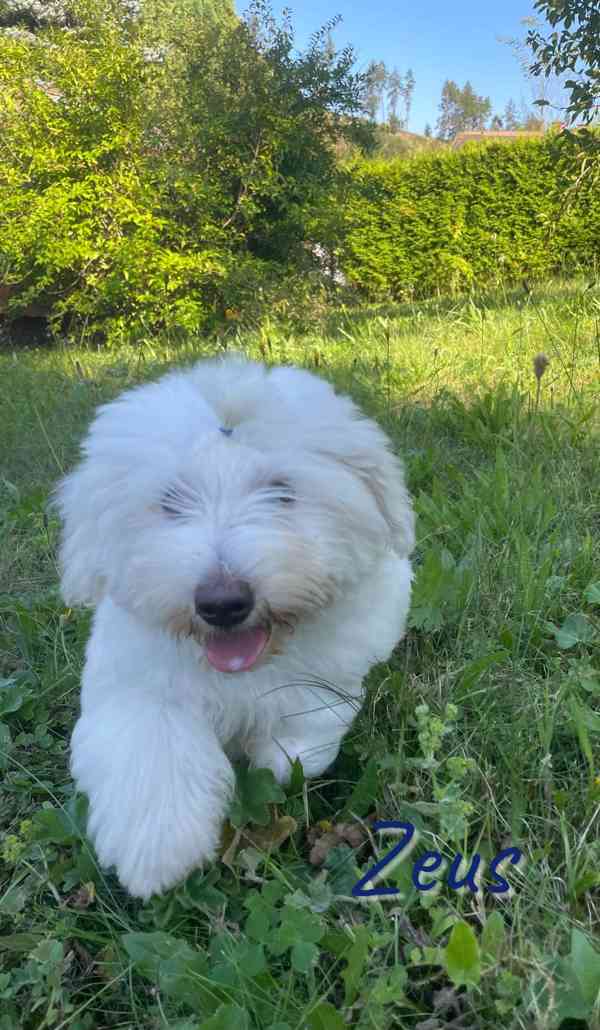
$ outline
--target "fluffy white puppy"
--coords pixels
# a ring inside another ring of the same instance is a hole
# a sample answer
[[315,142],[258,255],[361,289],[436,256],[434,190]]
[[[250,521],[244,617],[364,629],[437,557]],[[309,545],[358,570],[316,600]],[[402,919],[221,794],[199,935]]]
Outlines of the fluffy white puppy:
[[72,774],[90,801],[89,831],[103,866],[114,865],[122,883],[131,893],[145,898],[172,886],[194,868],[214,858],[235,779],[230,760],[243,755],[284,782],[297,755],[308,777],[320,774],[334,759],[356,712],[362,681],[372,664],[387,658],[404,632],[410,594],[413,515],[400,464],[381,429],[322,379],[293,367],[266,368],[239,358],[204,362],[129,391],[99,410],[83,445],[83,460],[59,485],[56,498],[64,521],[62,590],[67,603],[96,606],[83,677],[81,713],[72,738]]

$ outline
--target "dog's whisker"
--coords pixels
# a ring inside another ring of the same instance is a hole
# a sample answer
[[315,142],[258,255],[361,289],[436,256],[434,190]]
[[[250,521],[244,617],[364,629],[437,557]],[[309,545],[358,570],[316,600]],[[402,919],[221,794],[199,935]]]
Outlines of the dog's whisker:
[[266,697],[281,690],[299,687],[302,688],[308,688],[321,689],[334,694],[339,697],[348,701],[356,700],[355,696],[342,688],[325,680],[320,680],[315,677],[308,677],[304,679],[294,679],[273,687],[259,695],[262,698]]
[[340,701],[335,704],[318,706],[314,708],[304,709],[298,712],[286,713],[279,717],[283,720],[298,717],[329,709],[333,709],[340,706],[344,706],[348,703],[345,701]]

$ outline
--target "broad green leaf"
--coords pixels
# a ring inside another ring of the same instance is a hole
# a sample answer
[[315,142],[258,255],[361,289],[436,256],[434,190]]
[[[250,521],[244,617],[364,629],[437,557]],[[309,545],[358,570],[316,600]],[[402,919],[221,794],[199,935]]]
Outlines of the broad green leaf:
[[268,825],[271,817],[269,806],[274,803],[283,803],[285,799],[285,794],[282,788],[276,781],[272,771],[265,769],[240,768],[237,772],[236,794],[233,800],[229,816],[231,822],[234,827],[240,828],[251,822],[264,826]]
[[353,942],[350,936],[344,932],[332,930],[326,933],[320,942],[323,949],[330,952],[338,958],[345,957],[352,947]]
[[600,954],[595,950],[581,931],[573,928],[571,936],[571,950],[569,956],[556,962],[557,984],[555,991],[556,1019],[563,1020],[570,1019],[585,1020],[589,1017],[600,993]]
[[273,955],[280,955],[300,941],[315,944],[319,942],[324,933],[324,924],[318,916],[306,909],[301,909],[286,905],[282,912],[282,917],[280,926],[266,943]]
[[379,977],[373,986],[369,997],[375,1003],[383,1005],[401,1001],[405,998],[404,991],[409,977],[405,966],[397,965],[389,972]]
[[84,838],[87,817],[88,803],[86,798],[82,795],[76,794],[60,809],[52,808],[39,810],[33,815],[32,839],[39,842],[47,842],[59,844],[67,844]]
[[591,1007],[596,1001],[600,992],[600,953],[591,944],[585,934],[574,928],[571,935],[571,948],[570,959],[573,970],[580,984],[583,998]]
[[211,1017],[201,1022],[198,1026],[198,1030],[248,1030],[250,1023],[248,1013],[235,1004],[222,1004]]
[[331,1004],[327,1002],[321,1002],[306,1018],[305,1022],[309,1030],[347,1030],[347,1025],[339,1011]]
[[32,839],[39,842],[63,844],[71,843],[77,834],[68,817],[63,810],[53,808],[39,810],[34,815],[32,822]]
[[32,951],[31,957],[41,963],[47,963],[51,965],[55,965],[63,961],[64,957],[64,944],[60,941],[50,939],[42,942]]
[[581,643],[589,643],[595,638],[595,632],[594,628],[587,618],[582,613],[574,613],[567,617],[561,627],[553,630],[558,646],[562,649],[569,649]]
[[589,584],[584,594],[585,599],[589,604],[600,605],[600,582]]
[[473,929],[466,922],[458,922],[453,928],[447,945],[444,951],[446,968],[449,976],[455,986],[470,985],[478,985],[480,978],[480,962],[479,945]]
[[246,920],[244,929],[246,934],[255,941],[265,943],[271,938],[272,926],[279,918],[278,910],[263,893],[253,893],[245,900],[244,905],[250,911]]
[[126,951],[138,972],[152,982],[166,994],[173,998],[186,1003],[199,1011],[205,1011],[206,993],[205,983],[208,972],[208,964],[206,954],[193,948],[184,941],[161,931],[147,933],[130,933],[123,935],[121,939]]
[[292,968],[297,972],[303,974],[307,973],[316,965],[319,955],[319,949],[313,944],[303,941],[299,941],[292,946],[291,955]]
[[324,862],[324,867],[328,872],[327,882],[334,894],[339,896],[350,897],[354,885],[359,877],[356,864],[356,856],[354,850],[344,843],[332,848]]
[[27,685],[19,684],[13,679],[0,679],[0,717],[16,712],[24,705],[31,695],[31,688]]

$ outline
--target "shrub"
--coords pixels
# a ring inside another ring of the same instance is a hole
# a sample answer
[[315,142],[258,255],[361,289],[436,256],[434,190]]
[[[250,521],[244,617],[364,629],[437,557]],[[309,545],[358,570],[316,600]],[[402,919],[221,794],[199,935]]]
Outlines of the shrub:
[[353,187],[348,193],[343,212],[344,229],[338,250],[345,276],[368,295],[401,298],[463,291],[471,287],[484,288],[525,278],[535,279],[555,272],[592,267],[600,252],[600,201],[592,190],[581,191],[575,203],[563,211],[563,198],[577,169],[572,152],[560,138],[549,136],[542,140],[468,146],[460,150],[418,155],[408,160],[355,162],[351,168]]
[[327,50],[326,30],[314,35],[306,53],[294,54],[290,24],[277,25],[262,0],[255,1],[245,22],[211,4],[173,4],[168,0],[146,0],[140,10],[128,0],[75,0],[70,27],[41,28],[37,35],[0,35],[0,266],[4,282],[13,286],[12,311],[45,299],[55,322],[101,332],[113,340],[147,335],[163,328],[196,330],[237,303],[264,278],[271,282],[308,261],[303,244],[317,208],[338,176],[333,145],[338,133],[354,134],[352,112],[359,107],[361,80],[350,71],[354,58],[349,50],[335,56]]

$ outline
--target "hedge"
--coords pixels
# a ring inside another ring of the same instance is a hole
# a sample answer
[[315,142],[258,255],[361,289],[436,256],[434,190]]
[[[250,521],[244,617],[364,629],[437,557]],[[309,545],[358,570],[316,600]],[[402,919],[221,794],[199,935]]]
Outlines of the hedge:
[[387,296],[400,299],[463,291],[470,288],[489,288],[504,283],[593,267],[600,253],[600,197],[584,184],[575,192],[571,189],[579,168],[572,146],[554,134],[536,140],[469,145],[460,150],[418,155],[408,160],[355,162],[350,169],[353,183],[343,204],[343,237],[336,248],[340,266],[349,282],[372,298]]

